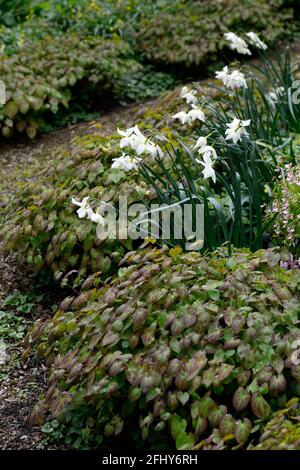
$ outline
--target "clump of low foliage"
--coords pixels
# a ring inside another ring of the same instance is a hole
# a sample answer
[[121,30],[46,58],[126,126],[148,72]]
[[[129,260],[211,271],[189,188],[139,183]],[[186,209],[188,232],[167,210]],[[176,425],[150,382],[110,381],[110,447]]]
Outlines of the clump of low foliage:
[[[1,236],[4,242],[5,251],[17,250],[31,271],[38,271],[46,267],[50,268],[57,280],[61,280],[67,273],[72,272],[66,283],[78,285],[92,272],[101,272],[104,277],[111,274],[124,253],[133,248],[131,240],[100,242],[96,240],[96,226],[84,220],[80,220],[70,203],[72,195],[78,199],[89,196],[96,201],[104,200],[111,203],[117,203],[119,195],[128,196],[128,203],[153,199],[154,194],[136,172],[130,174],[118,169],[111,169],[112,159],[120,155],[119,138],[114,134],[102,137],[96,125],[87,136],[74,138],[71,147],[58,146],[51,153],[52,165],[47,165],[47,160],[36,169],[37,178],[27,181],[28,175],[21,175],[20,182],[16,183],[13,197],[4,197],[0,203],[1,219]],[[171,134],[179,135],[173,125],[172,114],[180,109],[182,102],[178,89],[163,95],[150,106],[141,104],[133,109],[131,119],[142,119],[145,123],[145,128],[150,128],[155,124],[163,132],[171,138]],[[123,126],[129,123],[121,121],[118,125]]]
[[16,54],[9,56],[2,55],[0,63],[0,73],[1,79],[6,85],[6,104],[0,107],[1,134],[5,137],[10,137],[16,132],[26,132],[29,138],[34,138],[39,128],[43,126],[43,118],[50,120],[51,114],[55,114],[62,108],[68,108],[70,101],[78,99],[71,94],[76,84],[79,95],[83,93],[82,88],[87,96],[89,94],[99,101],[103,100],[105,95],[109,95],[112,102],[123,102],[143,99],[156,95],[170,87],[174,86],[174,79],[168,75],[151,69],[142,65],[134,59],[132,50],[126,42],[115,36],[111,39],[99,37],[84,36],[76,33],[70,33],[55,37],[48,35],[39,41],[38,46],[35,40],[25,42],[22,47]]
[[180,449],[190,449],[212,434],[216,442],[243,446],[260,432],[261,426],[291,396],[299,394],[299,367],[291,362],[292,343],[299,333],[299,276],[296,270],[286,271],[279,267],[280,254],[270,250],[262,250],[252,254],[248,250],[236,251],[228,259],[227,250],[222,249],[206,258],[195,252],[183,254],[180,249],[167,249],[146,250],[127,254],[120,266],[118,274],[113,281],[98,288],[93,287],[94,277],[88,278],[78,296],[66,298],[51,321],[37,323],[25,340],[25,357],[34,348],[40,356],[47,358],[52,367],[50,386],[45,401],[36,407],[34,414],[36,420],[40,420],[43,413],[49,410],[53,419],[67,420],[69,429],[79,419],[81,427],[74,439],[79,438],[80,446],[98,445],[91,436],[106,437],[120,434],[124,428],[132,441],[139,445],[176,447]]
[[103,276],[110,274],[125,252],[133,248],[131,240],[109,240],[102,242],[96,239],[96,225],[79,219],[70,202],[72,196],[82,198],[88,195],[97,201],[116,202],[120,194],[127,196],[129,203],[147,197],[148,188],[145,183],[137,179],[138,173],[129,176],[121,170],[111,169],[111,160],[118,155],[118,149],[113,139],[101,137],[95,133],[78,140],[72,151],[57,148],[53,155],[53,165],[45,167],[40,173],[38,181],[24,182],[11,203],[2,209],[6,220],[1,229],[2,237],[6,244],[6,249],[19,251],[25,259],[29,268],[37,271],[46,266],[50,267],[56,280],[60,280],[71,271],[65,282],[79,285],[90,272],[99,273]]
[[[273,42],[285,32],[286,25],[293,16],[292,9],[284,8],[287,3],[283,0],[267,2],[259,0],[247,2],[247,6],[238,0],[224,1],[214,1],[199,0],[195,1],[177,1],[177,8],[166,8],[152,17],[141,20],[137,37],[138,49],[150,60],[164,64],[191,66],[205,65],[217,60],[226,45],[223,35],[228,30],[255,30],[262,33],[268,41]],[[257,16],[257,11],[261,13]]]
[[[263,33],[265,38],[272,44],[287,33],[286,26],[294,16],[293,5],[285,0],[275,0],[267,4],[259,0],[249,1],[246,7],[237,0],[211,2],[206,1],[158,0],[151,2],[142,2],[135,0],[96,0],[92,2],[85,0],[76,1],[72,0],[46,2],[30,0],[9,2],[2,0],[0,4],[0,13],[4,23],[0,29],[0,42],[4,49],[0,62],[0,76],[8,88],[8,103],[0,112],[1,135],[9,139],[16,131],[25,132],[32,139],[39,128],[49,129],[54,114],[59,113],[53,127],[66,122],[66,116],[59,117],[62,110],[71,103],[79,106],[78,116],[82,117],[84,105],[96,104],[96,110],[102,109],[101,99],[108,96],[117,102],[137,101],[158,95],[165,90],[172,88],[186,70],[195,65],[207,66],[213,61],[221,59],[225,48],[224,33],[229,30],[252,29]],[[74,107],[65,110],[66,115],[72,114]],[[171,71],[166,68],[170,65],[180,66]],[[255,13],[258,9],[260,13],[258,19]],[[42,117],[46,122],[47,126],[43,125]],[[159,69],[164,65],[164,72]]]

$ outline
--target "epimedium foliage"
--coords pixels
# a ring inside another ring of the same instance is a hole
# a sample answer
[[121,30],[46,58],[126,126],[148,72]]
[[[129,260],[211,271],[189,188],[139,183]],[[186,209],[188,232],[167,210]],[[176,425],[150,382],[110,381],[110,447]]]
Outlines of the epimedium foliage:
[[[6,241],[6,249],[22,251],[29,267],[38,270],[45,266],[50,266],[57,281],[72,270],[71,276],[76,286],[91,272],[100,272],[106,277],[127,250],[133,249],[131,240],[107,240],[102,243],[97,239],[95,225],[84,220],[80,220],[70,203],[72,195],[81,198],[88,195],[97,201],[102,200],[113,203],[118,201],[119,194],[127,196],[129,203],[145,198],[148,190],[144,182],[137,180],[137,173],[130,176],[120,170],[114,170],[110,168],[112,158],[118,155],[118,149],[111,137],[105,138],[95,133],[84,137],[75,142],[71,151],[60,148],[56,149],[52,156],[53,165],[44,167],[40,172],[38,181],[22,184],[12,202],[3,208],[4,223],[1,229],[1,238]],[[70,277],[67,282],[72,282]]]
[[[140,17],[150,17],[168,7],[168,8],[175,12],[179,2],[170,0],[155,0],[151,2],[141,2],[138,0],[96,0],[92,1],[86,0],[1,0],[0,5],[0,11],[4,20],[4,24],[10,27],[21,34],[27,34],[38,33],[38,29],[45,29],[49,32],[53,30],[54,34],[64,31],[75,31],[79,32],[84,30],[92,34],[101,35],[106,37],[110,37],[115,33],[119,33],[130,38],[133,34],[134,25],[132,23],[137,21]],[[17,27],[13,28],[17,23],[22,23]]]
[[[209,31],[214,34],[216,29],[222,35],[222,26],[218,18],[218,14],[224,25],[224,30],[229,27],[240,28],[251,28],[255,26],[260,30],[265,30],[269,35],[270,40],[282,34],[286,21],[293,17],[294,2],[289,0],[273,0],[267,6],[258,0],[252,0],[243,7],[234,0],[218,2],[214,1],[209,2],[201,0],[194,1],[188,0],[157,0],[142,2],[138,0],[95,0],[91,2],[87,0],[51,0],[46,2],[42,0],[1,0],[0,9],[5,24],[11,27],[18,23],[22,23],[17,31],[29,34],[35,30],[47,28],[55,33],[59,31],[80,31],[84,30],[90,33],[110,37],[115,33],[119,33],[134,45],[135,41],[136,30],[141,31],[137,34],[140,39],[148,23],[151,30],[154,23],[160,20],[170,19],[168,32],[173,34],[175,29],[173,25],[178,23],[178,19],[180,15],[188,26],[186,30],[181,28],[183,43],[182,49],[186,55],[195,53],[195,42],[190,35],[191,29],[195,29],[198,35],[202,35],[202,43],[204,39],[203,34]],[[168,44],[166,31],[162,32],[158,29],[156,36],[162,36],[163,41],[160,45],[160,49],[166,48]],[[251,18],[255,9],[260,9],[261,15],[258,23]],[[267,15],[272,16],[272,25],[267,20]],[[207,24],[201,23],[200,17],[205,17]],[[171,45],[174,39],[171,35],[169,39]],[[146,34],[146,43],[151,35]]]
[[[47,37],[37,49],[36,44],[32,43],[23,48],[22,53],[8,58],[2,58],[0,71],[2,79],[7,86],[7,101],[1,111],[2,135],[10,137],[15,129],[20,132],[26,131],[29,137],[34,137],[39,126],[37,117],[47,110],[56,112],[60,104],[66,106],[71,98],[70,88],[87,74],[90,80],[104,85],[104,89],[109,87],[109,80],[115,79],[136,64],[124,61],[127,45],[117,39],[111,42],[98,38],[87,38],[83,40],[79,36],[71,35],[58,39]],[[98,61],[101,55],[102,60]]]
[[57,113],[62,107],[67,108],[71,100],[76,100],[76,96],[72,98],[72,91],[75,85],[82,84],[83,89],[88,90],[90,86],[94,101],[97,95],[100,101],[108,94],[114,102],[136,101],[155,96],[174,85],[175,81],[170,75],[161,72],[157,72],[148,66],[144,66],[134,59],[132,50],[129,45],[117,36],[110,39],[80,35],[76,33],[67,33],[55,37],[47,35],[37,43],[36,40],[26,42],[17,54],[10,56],[1,55],[0,72],[1,79],[6,85],[6,104],[0,107],[1,136],[10,137],[16,132],[26,132],[29,138],[35,137],[38,128],[43,125],[43,116]]
[[[237,30],[242,29],[249,30],[254,29],[258,32],[263,32],[266,39],[272,42],[284,33],[286,25],[293,16],[292,10],[284,7],[288,4],[283,0],[266,2],[259,0],[248,1],[246,6],[238,0],[224,1],[214,1],[198,0],[196,1],[178,1],[176,10],[170,11],[166,8],[164,12],[160,12],[152,17],[141,20],[137,37],[137,44],[140,51],[150,60],[165,64],[173,65],[196,66],[213,62],[220,56],[220,52],[225,48],[224,33],[229,30]],[[256,11],[260,12],[258,17]]]
[[[196,252],[182,253],[180,249],[162,248],[128,253],[122,261],[117,276],[109,283],[100,288],[94,287],[94,276],[88,278],[77,297],[67,297],[52,320],[37,322],[25,340],[25,357],[34,349],[52,364],[49,388],[46,399],[34,409],[33,421],[41,422],[43,413],[49,411],[52,419],[58,419],[64,427],[76,429],[75,438],[80,446],[98,446],[92,436],[112,436],[120,434],[125,426],[127,435],[140,446],[174,446],[178,449],[189,449],[203,445],[206,439],[212,436],[215,442],[232,446],[243,446],[260,433],[261,425],[291,396],[299,394],[299,367],[292,362],[293,341],[299,337],[299,270],[286,271],[278,266],[282,255],[272,250],[262,250],[252,254],[247,250],[235,251],[229,259],[225,248],[205,257]],[[75,426],[80,420],[81,431]]]
[[[79,219],[71,204],[72,195],[80,200],[87,196],[96,201],[104,200],[113,203],[117,202],[119,195],[127,196],[130,203],[153,198],[155,194],[146,185],[137,172],[127,173],[119,169],[111,169],[112,159],[120,155],[119,138],[115,135],[101,136],[96,125],[87,136],[73,139],[70,148],[58,147],[51,152],[52,165],[47,165],[48,159],[35,171],[38,177],[28,182],[25,174],[17,184],[12,181],[16,193],[11,197],[5,197],[5,190],[0,202],[1,222],[1,238],[4,242],[2,249],[18,251],[30,269],[39,270],[45,267],[50,267],[56,279],[60,279],[72,270],[71,278],[68,278],[68,283],[80,284],[91,271],[95,273],[101,271],[104,277],[113,272],[116,264],[127,250],[133,249],[130,240],[99,243],[96,238],[96,228],[94,224]],[[146,128],[155,125],[170,138],[175,135],[179,135],[176,128],[171,129],[172,121],[171,114],[180,109],[182,102],[177,89],[162,96],[154,102],[152,106],[142,104],[132,110],[130,119],[143,119]],[[119,123],[120,126],[128,125],[128,121]]]

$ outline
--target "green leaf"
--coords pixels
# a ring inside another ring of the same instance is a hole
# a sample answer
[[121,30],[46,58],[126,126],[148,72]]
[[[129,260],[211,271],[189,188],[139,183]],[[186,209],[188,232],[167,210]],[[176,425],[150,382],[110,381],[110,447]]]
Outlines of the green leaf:
[[208,293],[209,298],[212,300],[219,300],[220,296],[220,292],[217,290],[209,290]]
[[172,436],[175,441],[176,441],[179,435],[184,434],[187,426],[187,421],[176,414],[173,414],[170,419],[171,433]]
[[179,450],[192,450],[195,444],[195,437],[193,434],[189,433],[190,434],[182,433],[178,435],[178,436],[176,439],[176,449]]

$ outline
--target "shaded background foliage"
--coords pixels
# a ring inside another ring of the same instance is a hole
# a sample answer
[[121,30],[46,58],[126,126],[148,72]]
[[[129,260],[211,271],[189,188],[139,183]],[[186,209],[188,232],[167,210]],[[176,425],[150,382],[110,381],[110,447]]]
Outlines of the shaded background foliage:
[[[93,71],[84,67],[84,72],[77,73],[72,70],[74,60],[68,52],[79,41],[87,49],[91,47],[90,36],[95,37],[95,42],[102,40],[103,47],[92,53],[95,67],[100,69],[106,47],[104,39],[122,44],[124,60],[128,58],[127,71],[120,69],[122,80],[116,88],[112,80],[105,89],[115,101],[123,103],[129,100],[140,100],[159,95],[162,91],[173,87],[177,79],[187,79],[187,74],[199,77],[205,75],[208,66],[217,60],[224,60],[225,45],[223,35],[228,30],[251,29],[263,33],[264,38],[272,44],[280,38],[290,36],[292,32],[291,23],[297,13],[294,7],[297,2],[274,0],[267,3],[260,0],[241,2],[237,0],[215,1],[199,0],[195,1],[169,0],[145,1],[130,0],[60,1],[4,1],[0,3],[2,24],[0,30],[0,41],[5,47],[1,58],[2,68],[0,72],[3,80],[17,93],[21,93],[25,85],[27,96],[36,102],[36,88],[43,77],[47,77],[49,68],[55,72],[50,74],[52,92],[63,106],[50,106],[51,114],[42,106],[38,108],[38,116],[46,118],[46,123],[55,126],[67,122],[66,116],[71,116],[73,110],[81,119],[84,115],[85,107],[74,85],[82,79],[80,86],[86,93],[87,113],[101,109],[102,82],[95,80]],[[10,137],[17,131],[26,132],[31,137],[35,135],[34,129],[42,127],[44,122],[36,120],[24,110],[21,117],[27,124],[16,125],[13,112],[2,111],[2,136]],[[62,87],[59,83],[61,79],[57,55],[58,43],[60,49],[65,51],[66,61],[64,71],[67,84]],[[115,71],[115,64],[111,62],[107,71],[113,78]],[[15,109],[15,99],[9,95],[10,107]],[[44,61],[42,50],[50,50],[48,57]],[[70,102],[72,92],[73,96],[69,111],[63,107]],[[31,81],[31,87],[26,88],[27,79]],[[89,86],[91,81],[97,84],[97,88]],[[20,71],[19,63],[27,68]],[[74,45],[70,45],[70,36],[74,41]],[[62,90],[65,97],[59,100]],[[53,117],[58,112],[58,118]]]

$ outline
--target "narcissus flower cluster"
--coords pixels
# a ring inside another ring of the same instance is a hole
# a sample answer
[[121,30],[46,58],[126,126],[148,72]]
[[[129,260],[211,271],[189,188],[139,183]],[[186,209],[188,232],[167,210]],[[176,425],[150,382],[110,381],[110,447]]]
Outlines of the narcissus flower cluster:
[[132,171],[133,170],[138,171],[138,165],[142,159],[137,157],[133,157],[124,153],[119,157],[113,159],[113,164],[112,162],[111,168],[120,169],[126,172]]
[[76,200],[73,196],[71,200],[74,205],[75,205],[79,207],[77,211],[78,217],[81,218],[86,218],[97,224],[104,225],[104,219],[101,214],[97,212],[95,213],[89,204],[89,197],[85,197],[81,202]]
[[201,108],[194,106],[188,113],[181,111],[174,115],[173,118],[176,119],[180,120],[182,124],[192,124],[195,120],[199,120],[203,122],[205,122],[205,115]]
[[229,66],[225,66],[222,71],[217,71],[216,74],[216,78],[222,81],[225,87],[230,89],[247,88],[247,84],[245,76],[243,73],[237,70],[233,70],[230,74],[228,67]]
[[202,156],[203,160],[200,160],[196,158],[196,162],[204,166],[204,168],[202,172],[205,179],[212,178],[213,182],[216,183],[216,174],[213,166],[217,157],[215,149],[211,146],[207,145],[207,137],[200,137],[195,145],[194,149],[198,149],[198,153]]
[[[120,137],[120,147],[123,151],[119,157],[113,158],[111,168],[121,170],[127,173],[133,171],[139,172],[140,167],[143,157],[153,160],[165,157],[162,149],[148,137],[143,134],[137,125],[124,130],[116,129]],[[204,179],[211,179],[216,184],[217,175],[214,166],[217,161],[221,159],[221,155],[218,156],[213,142],[208,143],[208,139],[215,132],[211,132],[208,136],[200,136],[193,148],[198,154],[194,161],[203,167],[201,171]],[[185,101],[188,106],[188,110],[181,110],[172,116],[174,120],[179,120],[182,125],[190,125],[197,121],[204,123],[206,122],[206,115],[201,107],[201,103],[197,95],[197,91],[186,86],[181,89],[180,96]],[[235,145],[244,138],[250,138],[249,133],[247,129],[250,125],[252,119],[242,120],[234,115],[231,122],[226,123],[226,129],[221,137],[222,144],[226,146],[226,141],[230,141]],[[248,42],[231,31],[225,34],[226,40],[230,43],[229,48],[243,54],[251,55],[249,45],[253,46],[264,51],[267,47],[255,33],[250,32],[245,35]],[[216,72],[216,78],[222,81],[225,87],[230,90],[243,89],[248,89],[246,77],[241,71],[226,66],[221,70]],[[91,220],[98,223],[104,223],[103,218],[100,213],[95,213],[89,205],[88,198],[84,198],[81,203],[73,198],[72,203],[80,207],[77,212],[80,218],[86,217]],[[275,88],[269,95],[270,101],[275,102],[283,91],[281,88]]]
[[197,105],[198,103],[198,99],[196,95],[196,90],[189,90],[188,87],[184,86],[181,91],[180,96],[181,97],[186,100],[187,105],[188,104],[192,104]]
[[235,117],[232,122],[227,124],[228,129],[225,131],[226,139],[227,140],[232,140],[234,144],[241,140],[243,136],[245,137],[249,137],[249,134],[245,128],[249,126],[251,122],[251,119],[243,121]]
[[251,50],[250,52],[249,46],[250,45],[255,47],[261,50],[267,50],[267,45],[260,39],[256,33],[250,32],[246,33],[247,40],[249,44],[248,46],[247,41],[240,37],[236,33],[230,32],[224,34],[225,39],[229,42],[229,46],[232,50],[236,51],[240,54],[251,55]]
[[122,149],[126,147],[130,148],[139,156],[143,154],[150,155],[153,159],[157,156],[163,157],[163,153],[159,146],[153,143],[143,135],[137,125],[133,127],[129,128],[125,131],[117,129],[118,133],[122,136],[120,143],[120,148]]
[[244,40],[234,33],[233,32],[229,32],[224,35],[226,40],[230,42],[229,46],[232,50],[236,51],[241,54],[251,55],[251,52],[247,44]]
[[196,90],[189,90],[188,87],[184,86],[181,91],[180,96],[185,99],[187,104],[191,104],[191,108],[188,112],[184,111],[181,111],[171,117],[176,120],[180,120],[182,125],[186,124],[191,125],[194,121],[198,120],[205,123],[205,115],[202,109],[200,108],[197,96],[196,95]]
[[[212,178],[213,182],[216,182],[216,174],[213,166],[218,157],[215,148],[207,144],[207,137],[200,136],[198,139],[194,147],[194,150],[198,150],[198,152],[203,159],[204,160],[200,160],[196,158],[196,162],[204,166],[204,168],[202,172],[205,179]],[[235,144],[239,142],[243,137],[249,137],[249,133],[247,132],[246,127],[250,125],[251,120],[243,121],[235,117],[232,122],[227,124],[228,129],[225,132],[225,140],[232,140]]]

